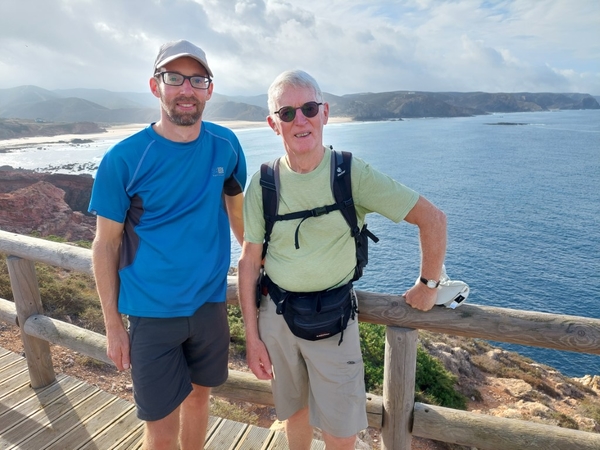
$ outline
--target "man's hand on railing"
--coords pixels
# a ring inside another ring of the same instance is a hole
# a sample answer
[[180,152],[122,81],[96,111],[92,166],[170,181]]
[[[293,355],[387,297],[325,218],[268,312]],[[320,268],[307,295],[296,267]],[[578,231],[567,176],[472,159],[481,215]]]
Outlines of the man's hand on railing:
[[430,310],[435,304],[438,290],[427,287],[424,283],[417,283],[402,295],[405,299],[407,304],[412,307],[419,310],[426,311]]

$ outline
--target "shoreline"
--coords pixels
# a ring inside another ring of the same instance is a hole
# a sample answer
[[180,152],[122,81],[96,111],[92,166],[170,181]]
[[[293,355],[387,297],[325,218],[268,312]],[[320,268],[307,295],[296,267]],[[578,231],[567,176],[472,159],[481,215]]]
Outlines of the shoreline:
[[[75,134],[64,134],[52,136],[37,136],[0,140],[0,151],[7,151],[35,145],[40,145],[57,143],[62,142],[69,142],[74,139],[93,140],[123,139],[148,126],[147,122],[142,124],[126,124],[107,127],[105,132],[99,133]],[[261,122],[236,120],[228,121],[222,121],[218,120],[214,121],[209,121],[225,127],[235,130],[259,128],[268,127],[266,120]],[[330,117],[327,123],[344,123],[354,121],[350,118],[344,117]]]

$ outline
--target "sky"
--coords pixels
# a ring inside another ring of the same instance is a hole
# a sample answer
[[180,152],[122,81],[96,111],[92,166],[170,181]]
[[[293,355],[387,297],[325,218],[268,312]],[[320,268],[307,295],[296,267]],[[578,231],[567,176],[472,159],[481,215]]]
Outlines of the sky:
[[147,92],[154,60],[161,43],[179,39],[188,39],[205,50],[214,77],[215,92],[225,95],[263,95],[275,77],[284,70],[303,69],[315,77],[323,91],[336,95],[404,90],[440,92],[448,91],[469,92],[576,92],[600,95],[600,0],[271,0],[0,0],[0,90],[29,84],[51,90],[77,88],[102,89],[118,92]]

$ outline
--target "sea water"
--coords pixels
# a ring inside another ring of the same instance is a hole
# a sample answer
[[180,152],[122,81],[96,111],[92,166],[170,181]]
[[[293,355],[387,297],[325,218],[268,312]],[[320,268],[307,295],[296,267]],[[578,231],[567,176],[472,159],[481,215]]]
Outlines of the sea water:
[[[323,140],[337,149],[349,151],[426,197],[446,213],[448,220],[448,243],[446,266],[450,278],[464,280],[472,287],[468,303],[508,308],[596,318],[600,318],[600,110],[485,115],[465,118],[419,119],[384,122],[359,122],[327,124]],[[420,255],[417,228],[405,222],[397,224],[375,214],[367,216],[369,227],[380,239],[380,243],[370,245],[370,260],[363,277],[357,284],[358,289],[400,295],[413,284],[419,273]],[[80,146],[50,145],[0,154],[0,165],[53,170],[63,162],[71,164],[67,171],[91,172],[111,142],[98,141]],[[532,347],[494,343],[556,368],[567,375],[600,374],[600,356]],[[282,140],[266,127],[236,131],[247,156],[249,174],[256,172],[262,163],[283,154]],[[241,248],[232,240],[232,264],[236,266]]]

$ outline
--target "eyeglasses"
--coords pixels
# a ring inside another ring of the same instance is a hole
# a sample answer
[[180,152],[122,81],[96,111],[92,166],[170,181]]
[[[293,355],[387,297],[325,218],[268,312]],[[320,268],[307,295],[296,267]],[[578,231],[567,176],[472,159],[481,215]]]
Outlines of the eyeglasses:
[[166,85],[175,86],[181,86],[185,80],[189,80],[192,87],[198,89],[208,89],[212,80],[210,78],[202,76],[186,76],[176,72],[159,72],[154,75],[157,76],[161,76],[162,80]]
[[323,104],[312,101],[313,102],[308,102],[299,107],[286,106],[281,108],[275,112],[283,122],[291,122],[295,119],[297,110],[300,109],[305,117],[310,118],[314,117],[318,114],[319,110],[319,106]]

